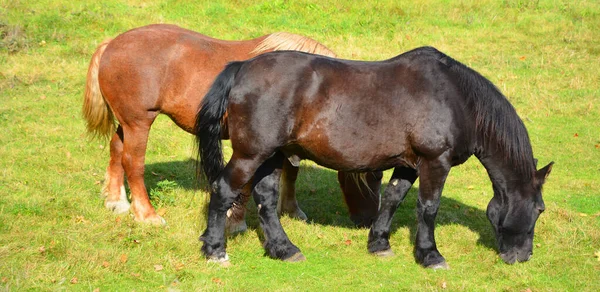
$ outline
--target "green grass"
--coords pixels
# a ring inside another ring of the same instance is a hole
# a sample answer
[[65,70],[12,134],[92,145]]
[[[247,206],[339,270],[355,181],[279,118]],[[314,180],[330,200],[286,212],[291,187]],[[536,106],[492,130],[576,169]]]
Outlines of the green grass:
[[[600,290],[600,261],[594,254],[600,252],[600,32],[600,4],[596,1],[478,1],[470,0],[458,1],[224,1],[38,1],[0,0],[0,197],[0,290],[169,290],[393,290],[534,290]],[[151,130],[145,179],[155,206],[161,208],[169,226],[159,228],[135,224],[130,216],[114,216],[104,209],[100,189],[108,159],[108,143],[87,138],[80,111],[88,61],[99,42],[138,26],[157,22],[173,23],[221,39],[247,39],[279,30],[312,36],[346,59],[383,60],[421,45],[432,45],[478,71],[495,83],[513,103],[528,129],[539,164],[556,163],[543,192],[548,210],[541,216],[536,230],[534,258],[525,264],[504,265],[496,253],[492,230],[484,214],[493,191],[484,169],[475,158],[452,170],[446,185],[437,222],[436,236],[439,249],[452,268],[447,271],[431,271],[416,265],[412,253],[416,228],[415,209],[417,183],[395,216],[391,244],[397,256],[382,260],[366,253],[367,229],[353,228],[336,183],[335,172],[304,162],[297,187],[300,204],[311,220],[311,225],[284,217],[282,223],[291,240],[302,249],[309,261],[291,264],[265,258],[254,205],[250,205],[248,233],[229,239],[228,250],[233,265],[227,269],[207,262],[201,257],[198,237],[206,225],[204,214],[207,196],[193,180],[193,139],[162,115]]]

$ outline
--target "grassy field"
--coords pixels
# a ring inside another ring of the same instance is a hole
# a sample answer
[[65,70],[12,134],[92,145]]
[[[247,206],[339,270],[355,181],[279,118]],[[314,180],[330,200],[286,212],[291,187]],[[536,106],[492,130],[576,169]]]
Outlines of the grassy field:
[[[524,0],[482,1],[309,1],[131,1],[0,0],[0,290],[88,290],[92,291],[221,290],[423,290],[600,291],[600,37],[600,3],[596,1]],[[150,134],[145,181],[156,206],[169,224],[162,228],[136,224],[129,215],[117,216],[104,209],[100,189],[109,155],[107,142],[88,138],[80,111],[88,62],[101,40],[149,23],[173,23],[220,39],[246,39],[277,31],[286,31],[312,36],[346,59],[384,60],[418,46],[431,45],[482,73],[498,86],[512,102],[529,130],[534,152],[541,165],[556,161],[544,190],[547,211],[540,218],[536,230],[534,256],[530,262],[510,266],[503,263],[497,254],[493,232],[484,211],[493,193],[483,166],[474,158],[452,171],[446,185],[437,222],[436,236],[439,249],[452,268],[446,271],[426,270],[417,265],[412,254],[416,229],[415,210],[418,182],[396,214],[391,241],[396,256],[383,259],[369,255],[366,248],[368,230],[354,228],[349,219],[333,171],[303,161],[298,188],[299,203],[310,219],[310,224],[285,217],[281,220],[290,238],[308,258],[306,262],[291,264],[265,258],[254,205],[250,205],[248,233],[229,239],[228,250],[233,265],[227,268],[205,262],[200,253],[199,234],[204,230],[207,196],[194,181],[192,137],[177,128],[169,119],[161,115]]]

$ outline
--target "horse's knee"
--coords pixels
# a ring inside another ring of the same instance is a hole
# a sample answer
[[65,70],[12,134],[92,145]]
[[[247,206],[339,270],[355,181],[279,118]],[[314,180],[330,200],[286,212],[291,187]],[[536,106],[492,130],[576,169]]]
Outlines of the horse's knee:
[[275,169],[269,174],[259,178],[259,180],[254,187],[252,194],[256,201],[270,210],[272,208],[276,208],[279,191],[280,169]]
[[417,202],[417,208],[421,213],[425,214],[429,214],[436,213],[439,208],[440,203],[439,200],[426,200],[422,201],[420,198]]
[[213,186],[210,199],[209,208],[220,211],[225,212],[233,206],[237,196],[234,194],[226,184],[216,181]]
[[225,212],[229,210],[233,205],[235,199],[230,196],[224,196],[220,195],[217,193],[212,193],[209,205],[209,209],[217,210],[217,211],[221,212]]

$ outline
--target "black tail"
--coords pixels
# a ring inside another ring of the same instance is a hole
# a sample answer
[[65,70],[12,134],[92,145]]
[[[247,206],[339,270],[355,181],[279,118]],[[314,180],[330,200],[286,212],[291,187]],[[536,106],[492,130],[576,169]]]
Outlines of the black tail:
[[225,68],[217,77],[200,105],[200,109],[197,115],[194,130],[198,147],[198,156],[196,168],[197,179],[206,176],[209,183],[209,189],[224,168],[224,164],[221,141],[221,122],[227,108],[229,99],[229,93],[234,83],[235,77],[240,68],[245,62],[231,62]]

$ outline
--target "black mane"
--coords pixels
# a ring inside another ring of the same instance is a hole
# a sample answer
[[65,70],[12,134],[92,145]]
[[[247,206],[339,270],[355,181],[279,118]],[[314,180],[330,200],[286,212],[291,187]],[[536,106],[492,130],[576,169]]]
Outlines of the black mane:
[[440,62],[446,65],[450,71],[456,73],[461,91],[465,93],[467,109],[471,111],[476,123],[477,133],[482,137],[483,147],[488,150],[490,146],[496,146],[499,150],[504,152],[504,157],[524,179],[531,179],[535,171],[535,165],[529,137],[525,126],[513,107],[507,99],[494,84],[474,70],[431,47],[417,48],[425,53],[432,55]]

